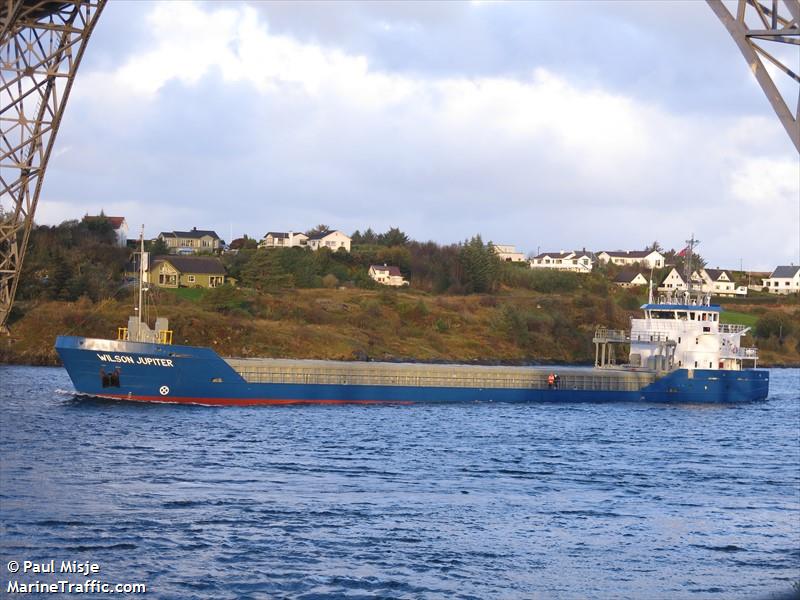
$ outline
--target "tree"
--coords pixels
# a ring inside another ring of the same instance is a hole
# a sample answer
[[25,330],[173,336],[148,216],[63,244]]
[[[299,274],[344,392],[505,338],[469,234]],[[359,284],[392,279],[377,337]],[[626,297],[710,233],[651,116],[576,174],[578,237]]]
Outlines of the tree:
[[275,251],[256,252],[241,270],[241,282],[245,285],[261,290],[266,290],[293,287],[294,283],[292,275],[286,272],[279,261],[279,253]]
[[401,246],[406,245],[409,241],[409,237],[398,228],[394,227],[390,228],[386,233],[378,235],[378,244],[386,246]]
[[320,224],[313,228],[307,231],[306,233],[309,237],[316,234],[330,231],[330,227],[324,224]]
[[361,243],[365,245],[373,245],[378,243],[378,236],[370,227],[361,235]]
[[158,237],[150,243],[149,248],[149,252],[154,256],[165,255],[169,253],[169,249],[165,241],[160,237]]
[[782,340],[782,338],[792,333],[793,329],[793,325],[788,314],[781,313],[773,313],[765,315],[758,319],[756,324],[754,333],[756,337],[764,339],[774,336]]
[[496,286],[501,263],[499,258],[492,248],[492,244],[484,244],[480,235],[476,235],[464,244],[461,248],[459,257],[463,275],[462,282],[467,293],[484,293],[493,291]]
[[230,250],[252,249],[256,249],[258,246],[258,242],[254,239],[250,238],[245,234],[242,238],[238,238],[233,240],[230,245]]
[[646,247],[646,250],[651,251],[655,251],[663,253],[663,249],[661,245],[660,245],[658,241],[653,241],[650,245]]

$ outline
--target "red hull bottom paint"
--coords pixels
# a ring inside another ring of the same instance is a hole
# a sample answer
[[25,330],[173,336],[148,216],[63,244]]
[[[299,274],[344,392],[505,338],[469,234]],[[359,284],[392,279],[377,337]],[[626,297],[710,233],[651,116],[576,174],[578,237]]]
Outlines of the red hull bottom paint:
[[118,395],[105,394],[92,397],[119,400],[141,402],[173,404],[184,404],[208,406],[243,406],[296,405],[307,405],[311,404],[328,405],[369,405],[378,404],[411,405],[415,403],[408,401],[353,400],[327,399],[248,399],[226,398],[202,398],[180,397],[148,396]]

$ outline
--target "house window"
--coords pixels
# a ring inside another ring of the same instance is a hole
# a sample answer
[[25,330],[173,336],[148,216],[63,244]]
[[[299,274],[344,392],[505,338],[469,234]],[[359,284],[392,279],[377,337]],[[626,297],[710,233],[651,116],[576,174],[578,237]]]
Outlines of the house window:
[[188,283],[195,283],[195,276],[193,275],[188,275],[187,278]]

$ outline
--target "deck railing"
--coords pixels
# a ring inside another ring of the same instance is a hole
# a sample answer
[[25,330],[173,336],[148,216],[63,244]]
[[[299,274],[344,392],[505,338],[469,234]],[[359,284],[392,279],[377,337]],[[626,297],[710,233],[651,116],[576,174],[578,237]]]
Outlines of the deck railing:
[[738,324],[719,324],[719,333],[732,334],[740,333],[750,328],[748,326],[742,325]]
[[[426,373],[422,370],[417,372],[380,372],[376,370],[369,372],[341,369],[311,371],[307,370],[267,367],[258,368],[252,365],[230,364],[248,383],[267,383],[313,385],[369,385],[382,386],[482,388],[542,390],[549,388],[548,377],[549,373],[558,373],[558,369],[548,370],[538,370],[529,374]],[[583,390],[636,391],[653,381],[656,377],[651,373],[620,373],[591,371],[586,373],[569,373],[559,374],[558,389]]]
[[605,328],[598,328],[595,333],[594,340],[602,342],[625,342],[630,340],[628,333],[624,330],[617,330]]
[[724,359],[735,359],[758,360],[758,348],[752,347],[742,347],[738,348],[724,347],[720,353],[720,357]]

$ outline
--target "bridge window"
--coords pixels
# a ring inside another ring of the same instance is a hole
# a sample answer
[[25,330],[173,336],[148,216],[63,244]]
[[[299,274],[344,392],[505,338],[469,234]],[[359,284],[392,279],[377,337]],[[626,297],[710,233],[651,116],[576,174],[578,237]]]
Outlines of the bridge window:
[[653,311],[651,316],[655,319],[675,319],[675,313],[671,311]]

